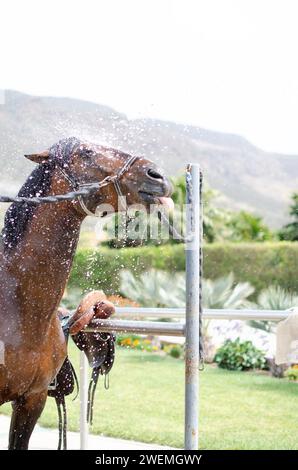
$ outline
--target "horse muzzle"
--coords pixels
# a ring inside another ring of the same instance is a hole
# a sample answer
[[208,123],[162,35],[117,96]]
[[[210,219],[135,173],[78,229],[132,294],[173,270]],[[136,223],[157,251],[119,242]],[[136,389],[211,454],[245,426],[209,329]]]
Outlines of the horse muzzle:
[[146,180],[144,180],[140,187],[139,192],[140,197],[147,203],[152,204],[163,204],[165,199],[169,199],[172,193],[172,187],[171,183],[167,177],[163,175],[160,171],[154,168],[149,168],[146,173]]

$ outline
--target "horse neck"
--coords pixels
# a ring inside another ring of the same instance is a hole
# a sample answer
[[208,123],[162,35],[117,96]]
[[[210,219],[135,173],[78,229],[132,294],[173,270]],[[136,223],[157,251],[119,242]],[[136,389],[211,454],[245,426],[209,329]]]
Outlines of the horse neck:
[[[79,236],[80,227],[84,217],[79,214],[70,201],[52,204],[42,204],[37,207],[23,237],[19,242],[15,250],[6,257],[5,265],[1,276],[7,284],[5,291],[8,298],[4,299],[4,304],[8,305],[11,316],[17,326],[22,325],[22,329],[28,337],[33,330],[35,337],[40,336],[46,332],[51,318],[55,315],[67,282]],[[49,194],[65,193],[69,188],[65,181],[61,182],[61,177],[54,173]]]

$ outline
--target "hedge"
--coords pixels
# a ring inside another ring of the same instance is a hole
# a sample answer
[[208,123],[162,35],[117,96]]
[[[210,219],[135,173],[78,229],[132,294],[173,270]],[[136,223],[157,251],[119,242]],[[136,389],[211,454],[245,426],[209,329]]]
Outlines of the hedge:
[[[270,285],[274,284],[298,293],[298,242],[282,242],[268,243],[222,243],[206,244],[204,248],[204,277],[212,279],[234,272],[236,281],[248,281],[255,287],[257,292]],[[118,249],[101,248],[97,250],[81,249],[77,251],[69,283],[70,286],[79,286],[83,289],[95,288],[104,290],[108,294],[119,293],[119,273],[121,269],[130,269],[137,275],[143,271],[153,268],[170,271],[184,271],[185,257],[183,245],[165,245],[160,247],[152,246]]]

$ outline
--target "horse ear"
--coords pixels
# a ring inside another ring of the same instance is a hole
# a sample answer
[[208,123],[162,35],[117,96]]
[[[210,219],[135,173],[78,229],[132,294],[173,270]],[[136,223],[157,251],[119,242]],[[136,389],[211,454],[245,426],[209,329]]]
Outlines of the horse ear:
[[34,162],[35,163],[45,163],[49,158],[49,156],[50,154],[48,150],[41,153],[35,154],[25,155],[26,158]]

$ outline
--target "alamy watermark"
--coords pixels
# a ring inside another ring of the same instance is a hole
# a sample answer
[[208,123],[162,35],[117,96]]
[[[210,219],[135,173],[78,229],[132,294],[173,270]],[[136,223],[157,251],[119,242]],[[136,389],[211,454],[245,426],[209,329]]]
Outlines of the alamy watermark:
[[96,213],[98,220],[95,227],[95,232],[97,240],[106,241],[117,240],[118,242],[122,240],[140,241],[141,242],[150,240],[156,242],[162,242],[171,239],[180,241],[187,235],[185,234],[187,205],[180,206],[170,211],[162,205],[158,204],[152,204],[149,206],[138,204],[127,206],[125,210],[115,213],[114,206],[103,204],[97,207]]

